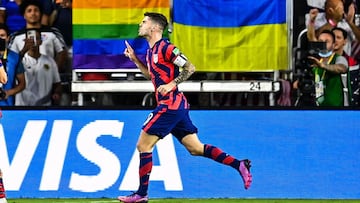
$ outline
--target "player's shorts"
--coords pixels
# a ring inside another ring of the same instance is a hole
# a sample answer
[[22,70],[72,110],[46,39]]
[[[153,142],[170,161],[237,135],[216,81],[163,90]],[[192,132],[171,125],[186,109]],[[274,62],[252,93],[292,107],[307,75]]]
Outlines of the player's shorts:
[[160,105],[151,113],[150,113],[142,128],[145,132],[151,135],[155,135],[162,139],[163,138],[170,133],[177,138],[180,142],[185,136],[190,134],[197,133],[198,129],[194,126],[189,116],[189,109],[185,109],[173,110],[168,109],[166,105]]

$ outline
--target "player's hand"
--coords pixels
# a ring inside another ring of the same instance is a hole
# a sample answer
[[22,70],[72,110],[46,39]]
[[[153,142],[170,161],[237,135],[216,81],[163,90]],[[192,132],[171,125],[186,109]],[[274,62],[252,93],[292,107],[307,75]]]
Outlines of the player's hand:
[[171,91],[176,88],[176,83],[174,82],[170,82],[170,83],[162,85],[160,85],[157,89],[157,90],[160,94],[165,95],[169,93]]
[[136,60],[136,56],[134,50],[128,42],[127,40],[125,41],[126,49],[124,51],[124,55],[130,59],[132,61]]

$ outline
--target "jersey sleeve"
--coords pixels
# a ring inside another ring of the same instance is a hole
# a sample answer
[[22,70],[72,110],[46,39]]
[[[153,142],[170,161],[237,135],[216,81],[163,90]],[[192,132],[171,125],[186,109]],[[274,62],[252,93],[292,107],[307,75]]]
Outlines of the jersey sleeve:
[[166,55],[167,59],[177,66],[180,67],[182,67],[186,64],[187,60],[187,59],[181,52],[178,48],[171,44],[170,43],[166,50]]

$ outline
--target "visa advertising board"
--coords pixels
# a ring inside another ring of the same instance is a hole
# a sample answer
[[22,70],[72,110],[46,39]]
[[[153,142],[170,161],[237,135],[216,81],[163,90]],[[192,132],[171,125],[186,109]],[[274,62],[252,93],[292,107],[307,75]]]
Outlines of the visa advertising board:
[[[194,123],[199,129],[199,137],[201,141],[218,147],[239,159],[248,158],[252,160],[253,184],[249,190],[244,190],[240,175],[232,168],[213,161],[207,158],[191,156],[171,134],[157,144],[153,154],[154,164],[150,179],[149,195],[153,198],[296,198],[360,199],[360,111],[273,110],[193,110],[190,114]],[[9,198],[33,197],[74,198],[98,198],[102,197],[115,198],[120,195],[126,195],[137,190],[139,157],[136,148],[136,143],[142,125],[150,112],[149,110],[85,110],[4,110],[0,125],[0,167],[4,173],[4,183]]]

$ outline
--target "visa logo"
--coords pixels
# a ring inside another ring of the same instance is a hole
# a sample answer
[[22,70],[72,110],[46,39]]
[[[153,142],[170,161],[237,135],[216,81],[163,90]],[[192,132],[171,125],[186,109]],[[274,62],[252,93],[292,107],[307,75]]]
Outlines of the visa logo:
[[[9,160],[8,150],[4,132],[5,125],[0,124],[0,167],[4,173],[4,182],[5,186],[8,191],[19,191],[22,185],[30,167],[35,167],[41,171],[41,177],[31,178],[40,181],[32,185],[39,186],[38,191],[58,191],[60,186],[61,181],[68,183],[67,188],[73,191],[84,192],[92,192],[103,191],[113,186],[118,180],[123,169],[125,174],[120,182],[118,189],[122,191],[133,191],[137,189],[138,185],[138,177],[139,155],[135,146],[130,145],[129,150],[134,151],[129,164],[124,166],[121,163],[121,154],[117,154],[110,150],[108,146],[103,146],[97,142],[97,139],[103,136],[111,136],[121,142],[121,138],[123,134],[124,122],[116,120],[97,120],[90,122],[83,126],[77,135],[72,133],[73,120],[54,120],[51,124],[46,120],[28,120],[25,126],[20,139],[16,146],[12,160]],[[150,177],[150,181],[162,181],[164,184],[164,189],[170,191],[182,191],[183,187],[173,140],[172,136],[167,136],[157,144],[156,149],[157,154],[152,155],[158,157],[160,165],[154,165]],[[89,163],[89,166],[94,166],[98,167],[97,174],[82,174],[74,170],[68,178],[63,175],[64,166],[69,169],[73,163],[66,163],[65,161],[68,154],[69,140],[77,140],[69,146],[76,146],[76,150],[82,159]],[[34,158],[35,153],[39,148],[46,151],[46,155],[42,164],[32,162]],[[39,145],[41,137],[44,136],[45,129],[48,125],[52,126],[48,142],[46,146]]]

